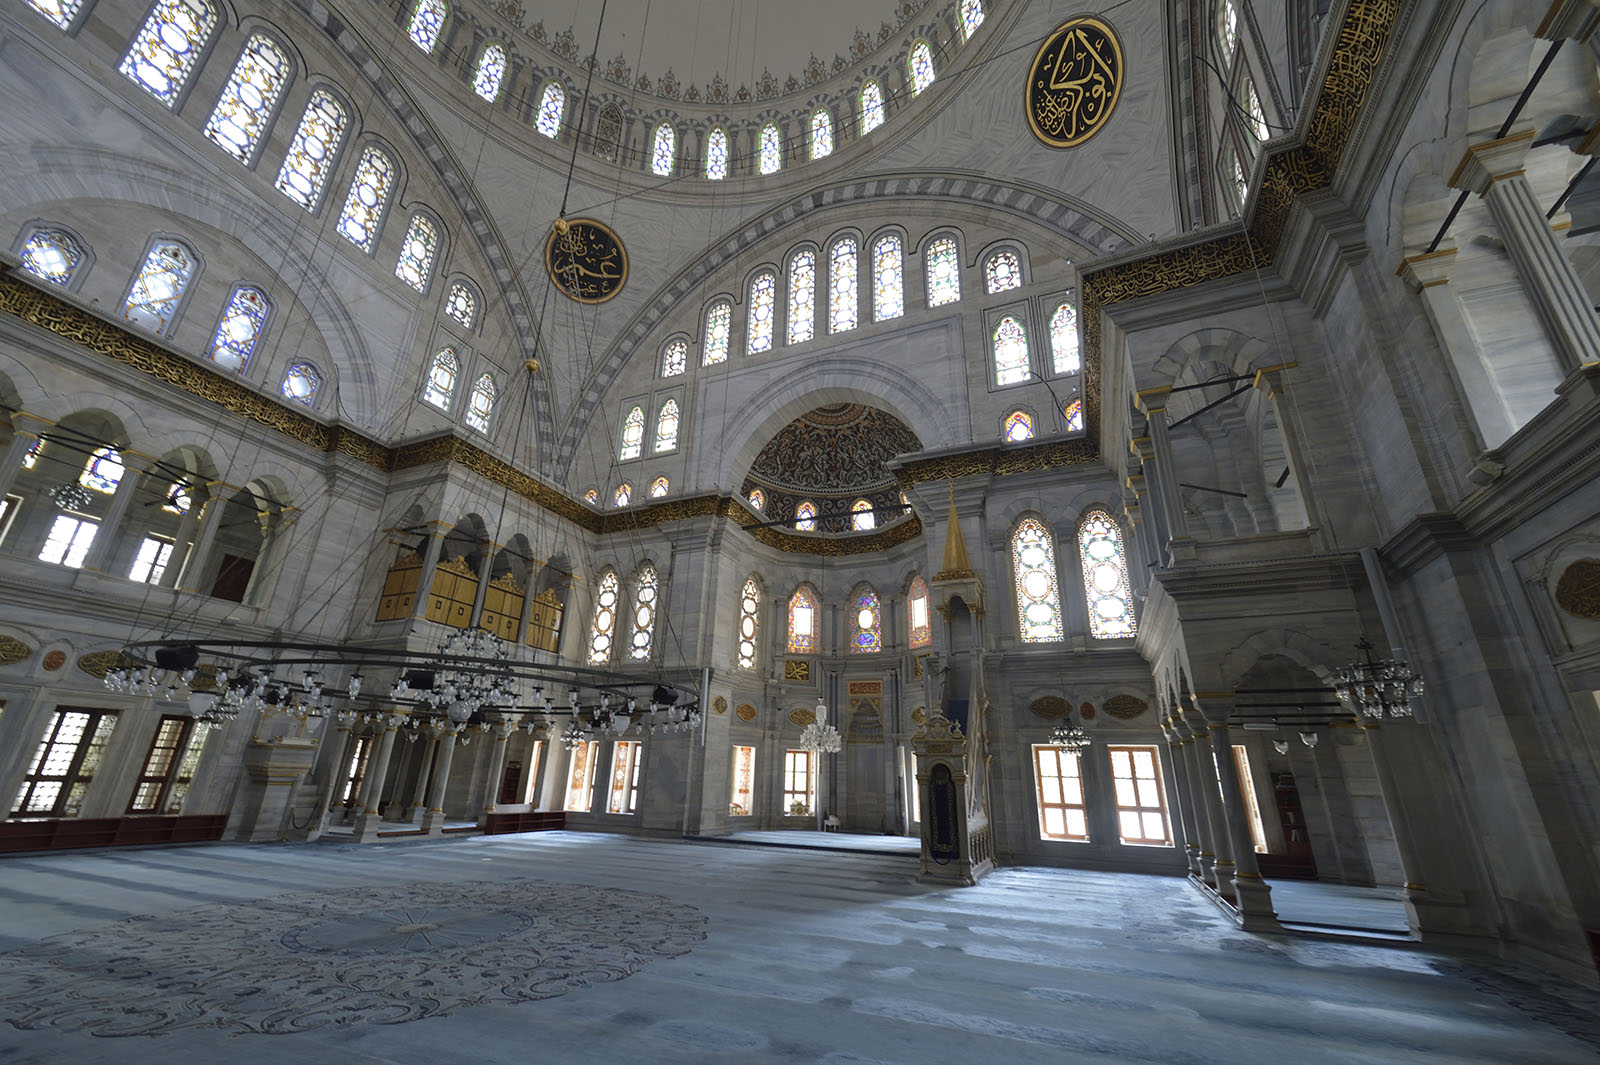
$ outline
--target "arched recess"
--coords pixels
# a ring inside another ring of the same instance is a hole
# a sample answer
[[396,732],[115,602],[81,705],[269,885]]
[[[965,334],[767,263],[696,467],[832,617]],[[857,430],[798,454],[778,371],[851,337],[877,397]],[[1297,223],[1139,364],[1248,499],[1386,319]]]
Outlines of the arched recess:
[[532,559],[532,549],[525,535],[518,534],[495,553],[490,563],[488,586],[484,591],[483,610],[476,626],[494,634],[509,643],[517,643],[525,609]]
[[523,641],[529,646],[554,654],[559,654],[565,634],[568,609],[571,603],[574,577],[570,558],[564,553],[557,553],[547,560],[537,573],[533,589],[533,601],[529,607],[528,622]]
[[484,560],[491,545],[483,519],[478,514],[466,514],[445,537],[435,570],[431,577],[425,619],[461,629],[471,628]]

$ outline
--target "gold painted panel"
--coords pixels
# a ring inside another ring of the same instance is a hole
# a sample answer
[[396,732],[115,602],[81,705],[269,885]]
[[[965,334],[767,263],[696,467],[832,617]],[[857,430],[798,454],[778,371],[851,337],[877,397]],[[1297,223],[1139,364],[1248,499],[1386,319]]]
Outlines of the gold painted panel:
[[735,711],[737,717],[741,720],[747,722],[753,721],[757,715],[757,710],[752,704],[744,703],[738,706]]
[[792,681],[804,681],[809,682],[811,678],[811,665],[808,660],[792,659],[786,659],[784,663],[785,669],[785,680]]
[[1068,20],[1053,31],[1042,43],[1029,70],[1025,92],[1025,107],[1031,131],[1040,142],[1052,148],[1065,149],[1084,143],[1102,129],[1111,116],[1121,91],[1124,66],[1123,52],[1112,28],[1098,17],[1081,17]]

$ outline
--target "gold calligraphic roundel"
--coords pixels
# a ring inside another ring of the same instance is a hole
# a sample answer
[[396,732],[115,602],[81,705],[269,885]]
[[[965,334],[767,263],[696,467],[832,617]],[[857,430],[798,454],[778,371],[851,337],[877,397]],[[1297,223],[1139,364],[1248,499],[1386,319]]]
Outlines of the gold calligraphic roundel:
[[1079,17],[1066,21],[1043,42],[1030,68],[1025,99],[1029,123],[1035,136],[1047,146],[1064,149],[1082,144],[1099,131],[1110,117],[1119,96],[1123,78],[1123,54],[1118,39],[1109,25],[1095,17]]
[[628,273],[627,254],[619,237],[606,225],[591,219],[557,220],[547,241],[546,252],[547,270],[559,291],[584,304],[602,304],[617,295],[625,284]]
[[1555,592],[1556,603],[1565,611],[1578,618],[1589,620],[1600,620],[1600,560],[1585,557],[1570,564],[1558,580]]

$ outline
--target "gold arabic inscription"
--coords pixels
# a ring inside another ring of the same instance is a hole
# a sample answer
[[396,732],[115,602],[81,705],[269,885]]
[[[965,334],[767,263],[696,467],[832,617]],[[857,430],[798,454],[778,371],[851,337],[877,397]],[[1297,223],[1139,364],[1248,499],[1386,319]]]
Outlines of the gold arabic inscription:
[[547,270],[558,289],[571,298],[586,304],[600,304],[616,296],[626,282],[628,271],[627,255],[621,241],[610,228],[592,219],[557,220],[547,241],[546,252]]
[[1036,137],[1049,147],[1065,149],[1084,143],[1103,127],[1111,114],[1119,96],[1123,75],[1123,55],[1118,40],[1108,24],[1094,17],[1073,18],[1062,24],[1042,43],[1029,72],[1025,102],[1029,123]]

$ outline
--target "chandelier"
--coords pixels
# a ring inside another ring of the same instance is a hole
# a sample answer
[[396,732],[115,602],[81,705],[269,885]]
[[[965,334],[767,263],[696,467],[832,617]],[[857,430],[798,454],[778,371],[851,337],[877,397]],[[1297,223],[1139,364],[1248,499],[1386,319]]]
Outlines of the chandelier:
[[1412,717],[1411,698],[1423,694],[1424,680],[1402,660],[1378,660],[1374,654],[1375,647],[1364,634],[1356,646],[1360,656],[1356,661],[1336,670],[1334,694],[1337,699],[1357,707],[1364,716],[1374,719]]
[[842,737],[836,728],[826,723],[827,709],[825,702],[819,699],[814,711],[815,720],[804,727],[799,741],[802,748],[817,753],[836,753],[842,749]]
[[1070,716],[1052,729],[1051,736],[1052,744],[1074,753],[1080,752],[1089,747],[1091,740],[1089,733],[1081,724],[1074,722]]

